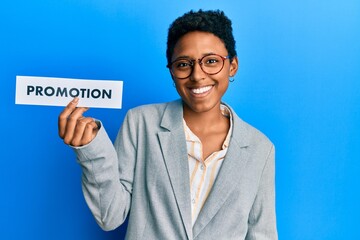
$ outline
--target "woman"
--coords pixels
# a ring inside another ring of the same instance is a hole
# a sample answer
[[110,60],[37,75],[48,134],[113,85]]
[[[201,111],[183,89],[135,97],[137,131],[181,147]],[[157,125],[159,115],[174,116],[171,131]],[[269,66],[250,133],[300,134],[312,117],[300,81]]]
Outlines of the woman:
[[82,183],[84,196],[98,224],[105,230],[115,229],[129,216],[126,239],[277,239],[275,212],[274,179],[274,146],[264,135],[240,119],[232,109],[221,101],[232,77],[236,74],[238,67],[231,22],[221,11],[201,11],[195,12],[191,11],[176,19],[169,28],[167,47],[168,68],[181,100],[167,103],[142,106],[128,111],[114,145],[110,141],[103,126],[91,118],[82,116],[87,108],[76,107],[78,99],[74,99],[59,116],[59,134],[65,143],[73,146],[82,169]]

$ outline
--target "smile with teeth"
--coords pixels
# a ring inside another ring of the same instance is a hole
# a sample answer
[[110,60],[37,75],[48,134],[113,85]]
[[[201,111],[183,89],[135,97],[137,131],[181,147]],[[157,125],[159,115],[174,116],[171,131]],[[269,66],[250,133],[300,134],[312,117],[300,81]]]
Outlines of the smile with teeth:
[[211,86],[204,86],[206,87],[196,88],[191,89],[192,93],[197,94],[202,94],[207,92],[213,87]]

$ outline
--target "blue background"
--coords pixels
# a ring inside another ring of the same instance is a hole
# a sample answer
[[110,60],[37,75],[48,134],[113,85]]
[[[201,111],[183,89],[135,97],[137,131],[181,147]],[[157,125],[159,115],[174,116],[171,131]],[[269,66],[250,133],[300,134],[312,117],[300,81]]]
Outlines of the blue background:
[[122,226],[114,232],[103,232],[96,224],[82,197],[80,182],[80,171],[71,149],[65,146],[57,134],[57,117],[62,108],[52,107],[15,105],[15,76],[22,75],[95,79],[116,79],[124,81],[123,110],[91,109],[87,114],[102,120],[111,138],[115,138],[118,129],[127,110],[141,104],[169,101],[178,97],[166,67],[165,51],[167,28],[174,19],[191,9],[222,9],[232,19],[240,64],[240,69],[224,100],[232,106],[242,118],[261,130],[271,138],[277,147],[276,168],[277,206],[278,228],[280,239],[360,239],[359,222],[360,125],[360,2],[356,0],[337,0],[213,1],[209,1],[81,0],[34,0],[30,1],[2,0],[0,7],[0,124],[1,128],[0,209],[0,239],[122,239],[126,228]]

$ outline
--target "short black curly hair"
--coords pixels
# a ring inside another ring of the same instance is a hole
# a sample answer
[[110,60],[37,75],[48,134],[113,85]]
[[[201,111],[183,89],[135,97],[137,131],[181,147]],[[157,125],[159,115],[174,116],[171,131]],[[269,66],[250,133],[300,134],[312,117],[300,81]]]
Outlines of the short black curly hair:
[[167,46],[166,55],[168,64],[170,64],[171,60],[174,50],[175,45],[181,37],[190,32],[197,31],[208,32],[213,34],[222,40],[226,48],[231,60],[236,55],[235,44],[235,40],[232,31],[232,24],[230,19],[225,15],[223,11],[217,10],[212,10],[204,11],[200,9],[199,11],[195,11],[191,10],[175,20],[170,26],[168,32]]

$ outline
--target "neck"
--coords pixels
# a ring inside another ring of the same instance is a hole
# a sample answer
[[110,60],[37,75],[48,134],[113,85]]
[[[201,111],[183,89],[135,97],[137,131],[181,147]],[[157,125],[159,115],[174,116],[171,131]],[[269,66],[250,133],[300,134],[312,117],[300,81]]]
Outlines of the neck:
[[184,104],[184,118],[188,126],[193,130],[198,130],[202,131],[206,129],[210,129],[216,126],[224,121],[229,121],[222,114],[220,108],[220,104],[217,106],[208,111],[204,112],[196,112],[194,111]]

